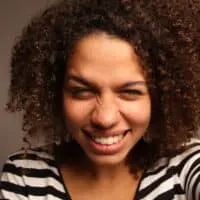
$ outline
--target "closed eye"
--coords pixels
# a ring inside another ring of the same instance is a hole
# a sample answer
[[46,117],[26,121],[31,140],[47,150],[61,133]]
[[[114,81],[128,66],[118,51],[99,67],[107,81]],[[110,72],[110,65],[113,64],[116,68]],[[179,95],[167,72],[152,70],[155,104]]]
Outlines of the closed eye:
[[120,91],[120,97],[121,97],[128,100],[134,100],[145,94],[145,92],[141,90],[137,89],[127,89]]
[[132,89],[125,89],[127,90],[122,90],[121,93],[131,95],[141,95],[144,93],[140,90]]
[[87,99],[92,97],[93,95],[94,97],[94,91],[88,88],[82,87],[70,87],[69,89],[68,87],[69,93],[70,91],[72,97],[74,98],[81,99]]

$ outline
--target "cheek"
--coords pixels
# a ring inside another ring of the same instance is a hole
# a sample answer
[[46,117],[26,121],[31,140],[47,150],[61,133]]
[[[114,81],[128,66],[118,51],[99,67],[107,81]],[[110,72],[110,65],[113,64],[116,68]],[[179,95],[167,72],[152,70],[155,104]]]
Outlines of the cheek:
[[126,117],[131,123],[147,127],[149,123],[151,116],[151,107],[150,100],[148,99],[144,99],[143,101],[133,102],[123,107],[124,109],[124,114]]
[[73,128],[80,126],[82,125],[80,124],[84,124],[88,117],[87,117],[90,111],[91,104],[82,103],[78,101],[70,100],[72,99],[65,98],[63,102],[64,111],[64,115],[67,126],[73,126]]

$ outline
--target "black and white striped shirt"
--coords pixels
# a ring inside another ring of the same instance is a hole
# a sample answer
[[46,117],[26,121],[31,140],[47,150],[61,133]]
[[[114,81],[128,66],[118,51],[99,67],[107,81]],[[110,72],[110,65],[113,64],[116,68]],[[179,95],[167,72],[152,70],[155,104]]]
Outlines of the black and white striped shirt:
[[[70,196],[65,186],[58,168],[53,157],[43,151],[29,150],[25,158],[24,155],[24,151],[18,152],[10,156],[3,169],[1,180],[1,188],[0,199],[19,200],[71,200]],[[195,139],[191,141],[192,146],[187,151],[171,159],[167,163],[165,158],[159,160],[155,167],[148,170],[142,176],[135,199],[140,200],[200,200],[200,140]]]

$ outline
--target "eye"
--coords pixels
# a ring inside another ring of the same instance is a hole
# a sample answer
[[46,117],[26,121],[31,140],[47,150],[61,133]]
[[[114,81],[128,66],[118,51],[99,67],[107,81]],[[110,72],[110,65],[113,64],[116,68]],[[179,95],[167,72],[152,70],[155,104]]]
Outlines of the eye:
[[73,97],[79,99],[87,99],[95,95],[94,94],[94,93],[91,89],[82,87],[72,87],[68,89],[70,92],[72,96]]
[[144,91],[137,89],[127,89],[120,91],[120,96],[124,98],[129,100],[130,98],[130,100],[135,99],[143,95],[144,93]]

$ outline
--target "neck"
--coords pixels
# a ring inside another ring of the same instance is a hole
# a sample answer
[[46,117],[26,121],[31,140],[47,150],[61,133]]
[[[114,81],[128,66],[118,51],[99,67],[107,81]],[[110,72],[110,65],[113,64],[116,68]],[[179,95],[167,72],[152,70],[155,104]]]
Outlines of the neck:
[[137,180],[140,176],[141,173],[142,175],[142,171],[141,171],[136,174],[132,174],[128,165],[124,162],[113,165],[99,164],[94,163],[90,160],[84,156],[83,156],[81,160],[78,161],[80,162],[74,162],[76,163],[72,164],[70,168],[77,174],[77,172],[81,178],[82,176],[86,177],[91,181],[101,183],[103,184],[108,183],[112,183],[121,181],[122,177],[130,179]]
[[126,175],[130,176],[130,173],[129,168],[125,163],[121,163],[116,165],[105,165],[91,164],[91,162],[90,161],[85,164],[87,172],[89,172],[92,176],[94,180],[99,181],[112,181],[117,180]]

